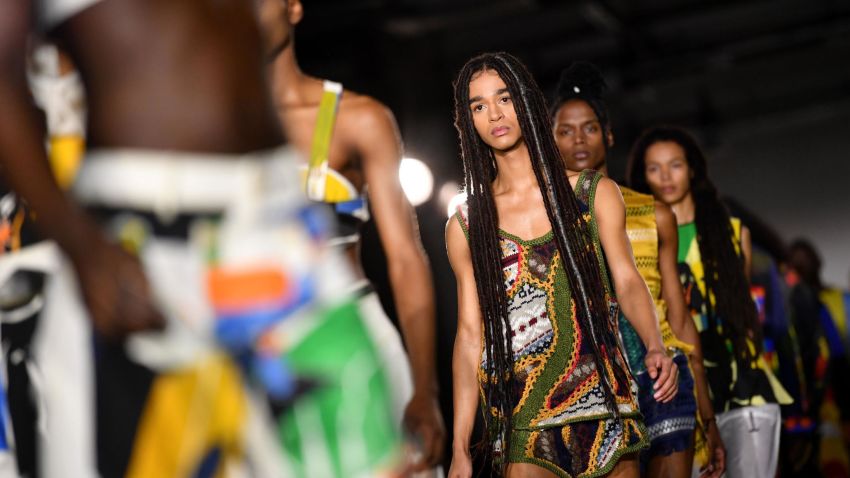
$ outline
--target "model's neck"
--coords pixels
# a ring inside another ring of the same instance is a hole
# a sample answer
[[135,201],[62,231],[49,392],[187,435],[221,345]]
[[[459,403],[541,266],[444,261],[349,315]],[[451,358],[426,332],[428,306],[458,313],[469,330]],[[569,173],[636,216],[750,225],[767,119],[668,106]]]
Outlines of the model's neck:
[[298,65],[294,49],[294,45],[292,41],[279,52],[269,65],[272,80],[271,89],[277,106],[298,105],[305,103],[309,86],[315,79],[303,73]]
[[529,152],[525,143],[521,142],[512,149],[505,151],[494,151],[494,155],[498,169],[498,174],[493,186],[495,191],[503,192],[516,191],[523,191],[532,187],[537,188],[537,180],[532,166]]
[[604,160],[599,167],[595,169],[604,176],[607,177],[609,176],[608,168],[607,164],[607,160]]
[[692,194],[689,191],[682,199],[675,203],[669,204],[676,218],[678,224],[687,224],[693,222],[695,218],[695,205]]
[[[600,166],[596,167],[595,170],[603,175],[603,176],[608,177],[608,172],[607,161],[603,161]],[[568,174],[580,174],[582,170],[578,170],[567,167]]]

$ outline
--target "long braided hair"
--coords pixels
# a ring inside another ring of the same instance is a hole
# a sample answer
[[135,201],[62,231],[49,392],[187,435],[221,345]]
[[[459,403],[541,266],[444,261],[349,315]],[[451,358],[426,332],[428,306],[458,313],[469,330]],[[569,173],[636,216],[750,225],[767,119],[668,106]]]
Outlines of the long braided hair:
[[[468,61],[461,70],[454,84],[455,104],[455,126],[458,132],[465,174],[464,182],[468,205],[469,241],[484,329],[485,380],[482,386],[483,390],[486,436],[483,444],[501,442],[504,452],[510,449],[510,430],[516,392],[512,390],[513,362],[510,327],[499,237],[498,217],[491,186],[498,173],[493,152],[475,130],[469,104],[469,86],[471,81],[484,71],[495,71],[505,83],[510,94],[538,184],[542,193],[547,213],[568,280],[581,330],[588,335],[600,381],[606,393],[606,403],[616,418],[620,419],[613,386],[605,370],[603,355],[614,356],[619,344],[609,313],[604,284],[589,228],[583,218],[551,131],[551,124],[543,94],[524,65],[512,55],[502,52],[482,54]],[[617,360],[612,360],[617,378],[627,376]]]
[[[760,355],[763,335],[744,269],[744,261],[735,249],[733,228],[728,210],[720,200],[716,187],[709,178],[706,158],[694,137],[681,128],[666,126],[652,128],[644,132],[634,145],[630,155],[626,174],[630,187],[640,192],[652,194],[645,173],[647,148],[658,142],[672,142],[682,147],[691,174],[690,189],[695,206],[695,223],[707,294],[705,301],[710,325],[715,326],[718,317],[730,330],[728,337],[732,342],[736,358],[752,360]],[[747,343],[747,338],[751,339],[755,348],[755,354]],[[710,293],[715,296],[714,305],[710,298]]]

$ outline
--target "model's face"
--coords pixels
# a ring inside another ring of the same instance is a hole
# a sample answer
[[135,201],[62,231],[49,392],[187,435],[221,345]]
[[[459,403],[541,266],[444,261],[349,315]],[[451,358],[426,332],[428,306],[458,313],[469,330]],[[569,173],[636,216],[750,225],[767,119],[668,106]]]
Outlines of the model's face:
[[688,165],[684,149],[676,143],[671,141],[662,141],[652,144],[645,152],[645,169],[646,179],[655,197],[668,205],[678,203],[690,193],[690,184],[691,172]]
[[806,249],[800,248],[792,248],[789,254],[788,262],[791,267],[795,270],[805,283],[812,285],[816,284],[820,275],[820,271],[817,263],[817,259],[810,254]]
[[510,151],[522,143],[523,138],[516,115],[512,99],[505,83],[495,71],[485,70],[474,76],[469,85],[469,106],[475,129],[486,144],[496,151]]
[[255,0],[259,24],[263,35],[266,54],[272,54],[279,51],[287,46],[290,42],[293,25],[290,21],[289,14],[289,0]]
[[595,112],[588,103],[580,99],[574,99],[563,103],[556,113],[553,123],[553,128],[555,139],[563,159],[566,163],[568,169],[575,171],[581,171],[585,169],[598,169],[604,165],[606,158],[605,143],[612,140],[611,134],[606,136]]

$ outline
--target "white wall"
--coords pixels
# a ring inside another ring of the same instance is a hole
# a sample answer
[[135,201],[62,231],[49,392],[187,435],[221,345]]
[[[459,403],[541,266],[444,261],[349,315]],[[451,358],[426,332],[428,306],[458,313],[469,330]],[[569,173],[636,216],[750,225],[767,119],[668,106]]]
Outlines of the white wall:
[[718,135],[720,144],[710,150],[710,172],[722,194],[737,198],[777,229],[787,242],[801,235],[812,239],[824,259],[824,281],[847,289],[850,272],[850,100],[842,104],[796,112],[768,122],[752,122],[727,128]]

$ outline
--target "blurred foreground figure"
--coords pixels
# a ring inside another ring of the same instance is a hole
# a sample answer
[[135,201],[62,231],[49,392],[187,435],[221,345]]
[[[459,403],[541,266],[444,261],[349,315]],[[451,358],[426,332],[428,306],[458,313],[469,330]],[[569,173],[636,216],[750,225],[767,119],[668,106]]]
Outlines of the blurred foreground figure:
[[[103,0],[53,1],[2,2],[0,11],[0,161],[6,181],[36,212],[38,232],[51,241],[20,249],[12,234],[3,235],[4,247],[15,251],[0,259],[0,318],[5,325],[28,322],[30,328],[11,345],[4,336],[13,437],[0,436],[0,467],[29,476],[376,476],[396,465],[398,448],[380,362],[352,299],[339,293],[352,277],[342,257],[323,246],[329,220],[301,199],[294,155],[285,146],[264,79],[262,43],[251,3],[237,1]],[[70,197],[63,193],[51,172],[44,146],[44,128],[27,90],[26,59],[32,25],[69,53],[87,90],[87,153]],[[37,397],[34,405],[11,400],[17,386]],[[0,204],[3,223],[15,226],[18,214]],[[294,456],[315,457],[305,469]],[[263,392],[261,400],[247,384]],[[26,418],[36,425],[24,431]],[[24,421],[14,410],[26,410]]]
[[800,347],[810,406],[819,424],[817,438],[811,442],[812,452],[820,474],[831,478],[850,477],[850,459],[847,454],[850,441],[850,386],[846,379],[850,371],[847,317],[850,310],[850,294],[823,284],[821,277],[822,262],[819,253],[809,240],[800,238],[793,241],[789,249],[788,261],[790,268],[785,278],[791,288],[791,304],[796,327],[800,334]]
[[[400,139],[393,114],[377,100],[345,90],[340,84],[308,76],[299,69],[294,52],[294,29],[303,16],[303,5],[297,0],[265,0],[260,3],[260,17],[266,41],[274,99],[287,137],[309,162],[301,166],[309,199],[329,205],[338,219],[338,227],[329,243],[345,252],[358,275],[347,288],[363,291],[359,306],[394,384],[394,417],[416,441],[422,455],[413,464],[416,471],[431,469],[440,462],[444,443],[445,428],[438,406],[434,352],[435,318],[432,278],[419,237],[415,215],[402,190],[398,175],[401,152]],[[410,363],[396,331],[361,270],[359,226],[370,218],[370,209],[386,253],[390,279],[402,330],[409,353]]]

